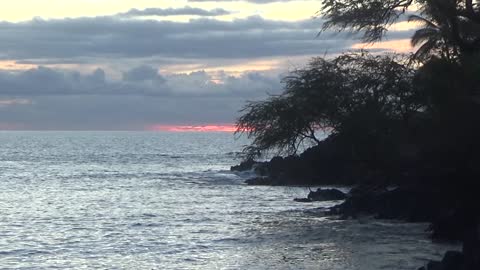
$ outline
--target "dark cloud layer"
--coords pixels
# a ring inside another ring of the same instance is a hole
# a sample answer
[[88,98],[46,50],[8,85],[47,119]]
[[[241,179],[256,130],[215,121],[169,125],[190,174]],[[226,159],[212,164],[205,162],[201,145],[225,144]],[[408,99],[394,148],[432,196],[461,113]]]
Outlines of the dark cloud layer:
[[323,34],[321,39],[316,37],[321,21],[314,19],[296,22],[291,22],[267,20],[257,16],[231,21],[223,21],[205,18],[193,19],[186,23],[180,22],[145,20],[121,20],[115,17],[105,17],[53,20],[42,20],[38,19],[21,23],[0,22],[0,49],[4,58],[24,60],[56,58],[57,59],[79,57],[114,58],[122,57],[127,58],[160,56],[159,57],[208,58],[253,58],[303,55],[323,53],[327,50],[340,50],[348,47],[354,42],[343,35],[334,36],[329,33]]

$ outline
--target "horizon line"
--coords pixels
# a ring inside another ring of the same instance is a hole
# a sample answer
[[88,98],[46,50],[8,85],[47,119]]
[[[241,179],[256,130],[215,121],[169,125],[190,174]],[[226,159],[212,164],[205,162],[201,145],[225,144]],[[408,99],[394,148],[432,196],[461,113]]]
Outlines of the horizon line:
[[129,128],[122,128],[102,129],[94,128],[90,129],[86,128],[81,128],[77,129],[73,128],[61,128],[43,129],[31,128],[33,129],[25,128],[11,128],[1,129],[0,127],[0,132],[10,132],[8,131],[17,132],[23,131],[28,132],[87,132],[91,131],[120,132],[226,132],[233,133],[237,130],[235,125],[231,124],[211,124],[189,125],[154,124],[152,125],[148,125],[140,129]]

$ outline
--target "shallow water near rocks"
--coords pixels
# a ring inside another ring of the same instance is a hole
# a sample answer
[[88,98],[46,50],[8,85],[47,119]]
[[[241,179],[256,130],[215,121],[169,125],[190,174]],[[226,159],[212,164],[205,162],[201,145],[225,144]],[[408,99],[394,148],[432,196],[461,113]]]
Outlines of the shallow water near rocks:
[[427,225],[374,220],[354,220],[340,221],[320,216],[318,209],[332,203],[319,203],[305,204],[293,202],[293,197],[305,197],[309,189],[285,187],[253,187],[242,184],[248,175],[228,172],[229,166],[239,163],[241,159],[240,151],[246,140],[236,140],[228,133],[108,132],[2,132],[0,154],[0,269],[366,269],[416,269],[428,260],[441,258],[445,250],[458,247],[432,243],[425,232]]

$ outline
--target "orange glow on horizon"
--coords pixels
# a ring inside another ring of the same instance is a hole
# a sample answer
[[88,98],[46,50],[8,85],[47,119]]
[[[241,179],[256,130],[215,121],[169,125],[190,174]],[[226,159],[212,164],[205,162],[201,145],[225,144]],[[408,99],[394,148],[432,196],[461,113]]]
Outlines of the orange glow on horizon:
[[235,126],[230,124],[224,125],[212,124],[208,124],[210,125],[152,125],[147,127],[146,129],[150,131],[157,131],[190,132],[233,132],[237,131]]

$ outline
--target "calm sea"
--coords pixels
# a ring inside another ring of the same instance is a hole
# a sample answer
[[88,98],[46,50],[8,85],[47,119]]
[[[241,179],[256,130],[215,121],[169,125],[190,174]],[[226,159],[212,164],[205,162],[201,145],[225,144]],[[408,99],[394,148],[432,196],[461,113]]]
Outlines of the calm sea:
[[240,150],[247,140],[236,140],[228,133],[106,132],[0,132],[0,269],[343,269],[415,269],[424,264],[427,259],[440,258],[445,250],[452,247],[431,243],[424,231],[427,225],[364,220],[338,221],[319,216],[317,208],[329,206],[325,203],[303,204],[293,202],[293,197],[305,197],[309,190],[303,188],[267,187],[252,187],[242,184],[248,175],[230,173],[229,168],[241,160]]

